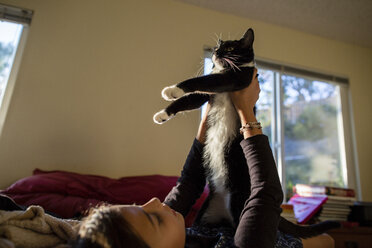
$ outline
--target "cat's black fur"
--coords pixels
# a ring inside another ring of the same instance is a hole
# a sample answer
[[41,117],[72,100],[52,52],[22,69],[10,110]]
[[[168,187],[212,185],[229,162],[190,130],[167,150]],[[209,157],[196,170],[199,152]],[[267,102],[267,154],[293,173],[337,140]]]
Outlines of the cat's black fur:
[[[182,112],[188,110],[198,109],[206,102],[210,99],[210,95],[216,93],[229,92],[239,90],[248,86],[253,75],[254,63],[254,56],[252,44],[254,39],[253,30],[249,29],[241,39],[237,41],[219,41],[214,50],[215,62],[212,74],[194,78],[188,79],[173,86],[167,87],[162,91],[162,97],[169,101],[174,101],[165,109],[157,113],[154,117],[154,121],[159,124],[164,122],[175,116],[178,112]],[[218,61],[220,68],[217,68],[216,61]]]
[[[242,177],[249,179],[249,173],[247,169],[245,157],[239,144],[243,137],[239,134],[240,121],[235,109],[227,92],[242,89],[248,86],[253,76],[254,64],[254,55],[253,48],[254,34],[252,28],[248,30],[240,40],[230,41],[220,41],[214,51],[212,59],[214,64],[212,75],[189,79],[178,84],[164,89],[162,95],[167,100],[174,100],[167,108],[157,113],[154,117],[154,121],[160,124],[170,119],[179,112],[198,108],[208,100],[211,104],[211,108],[208,114],[208,129],[203,153],[204,165],[209,174],[207,175],[210,189],[210,193],[196,219],[196,223],[207,224],[226,223],[236,227],[239,221],[239,217],[245,202],[250,194],[250,181],[238,179]],[[332,221],[306,227],[298,226],[281,217],[278,228],[282,232],[298,237],[306,238],[320,234],[329,229],[338,227],[340,223]]]

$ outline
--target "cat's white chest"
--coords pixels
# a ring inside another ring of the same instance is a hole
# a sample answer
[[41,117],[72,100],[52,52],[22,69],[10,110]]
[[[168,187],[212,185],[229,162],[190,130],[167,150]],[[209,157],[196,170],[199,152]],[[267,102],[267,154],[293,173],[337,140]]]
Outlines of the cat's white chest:
[[226,174],[226,165],[224,156],[226,147],[236,138],[239,125],[239,119],[228,93],[220,93],[215,95],[208,116],[208,121],[209,127],[207,132],[206,143],[204,150],[204,156],[205,166],[208,166],[211,170],[210,179],[215,182],[215,186],[224,185]]
[[215,190],[214,197],[210,199],[209,207],[202,218],[208,222],[214,222],[224,218],[232,221],[232,217],[230,211],[230,193],[226,187],[228,178],[227,165],[225,159],[225,150],[237,136],[237,131],[239,127],[239,119],[228,93],[220,93],[215,95],[208,116],[209,127],[207,133],[206,141],[204,149],[204,165],[208,168],[210,173],[209,176],[210,183],[213,184]]

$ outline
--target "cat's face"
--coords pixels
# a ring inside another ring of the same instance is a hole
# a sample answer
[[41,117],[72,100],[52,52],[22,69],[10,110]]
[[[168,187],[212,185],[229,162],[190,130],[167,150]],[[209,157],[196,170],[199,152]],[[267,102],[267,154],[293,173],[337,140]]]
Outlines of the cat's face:
[[252,29],[248,29],[247,31],[240,40],[229,40],[225,41],[219,40],[217,45],[214,49],[212,59],[214,66],[218,70],[220,71],[224,69],[231,69],[236,70],[240,66],[248,63],[253,62],[254,58],[253,45],[254,37],[254,33]]

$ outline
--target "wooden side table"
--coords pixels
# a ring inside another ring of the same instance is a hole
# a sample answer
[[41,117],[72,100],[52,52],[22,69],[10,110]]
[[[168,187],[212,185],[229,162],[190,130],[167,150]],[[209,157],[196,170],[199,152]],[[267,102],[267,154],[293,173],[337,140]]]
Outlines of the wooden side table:
[[343,228],[331,230],[327,232],[335,241],[335,248],[372,248],[372,227],[343,227]]

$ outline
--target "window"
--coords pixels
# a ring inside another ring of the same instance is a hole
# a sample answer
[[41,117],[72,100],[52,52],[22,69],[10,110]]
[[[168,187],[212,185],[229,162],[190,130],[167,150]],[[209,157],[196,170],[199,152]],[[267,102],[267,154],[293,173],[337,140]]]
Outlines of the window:
[[32,11],[4,5],[0,4],[0,77],[0,135],[3,126],[10,99],[19,65],[28,27],[31,21]]
[[[341,78],[261,61],[256,61],[259,72],[259,78],[261,90],[260,98],[257,104],[257,118],[262,124],[264,133],[268,135],[281,179],[283,190],[288,200],[292,195],[292,187],[297,183],[324,185],[356,188],[357,181],[353,159],[350,116],[348,109],[348,79]],[[206,55],[205,62],[206,73],[210,73],[211,59]]]

